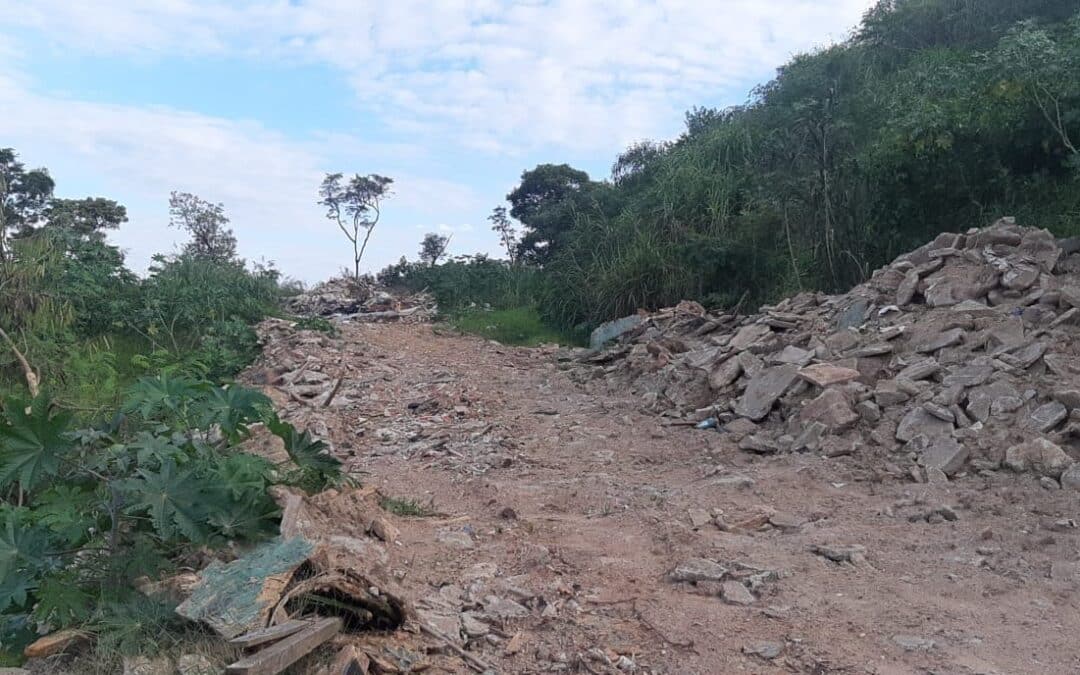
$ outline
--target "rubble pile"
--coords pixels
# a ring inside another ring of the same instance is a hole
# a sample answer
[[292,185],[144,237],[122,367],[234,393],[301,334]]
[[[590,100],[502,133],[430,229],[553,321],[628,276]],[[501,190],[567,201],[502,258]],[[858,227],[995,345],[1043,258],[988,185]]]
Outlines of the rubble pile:
[[298,315],[308,317],[336,317],[357,321],[426,321],[432,319],[438,309],[431,295],[423,292],[414,294],[393,294],[362,279],[358,281],[350,277],[338,277],[321,283],[309,290],[287,299],[285,303],[286,310]]
[[[294,322],[272,317],[255,326],[263,350],[257,362],[243,374],[244,382],[259,386],[272,399],[282,418],[323,438],[350,469],[362,470],[365,463],[392,455],[470,475],[479,475],[520,462],[519,446],[502,427],[487,420],[487,398],[458,371],[434,370],[421,380],[401,381],[401,363],[411,357],[406,353],[389,352],[363,339],[379,327],[368,325],[343,326],[339,336],[312,330],[297,330]],[[275,462],[285,459],[284,449],[274,437],[257,425],[251,443]]]
[[573,355],[572,360],[592,367],[575,371],[580,378],[634,391],[653,410],[717,432],[750,453],[817,452],[831,457],[855,454],[881,471],[922,481],[944,481],[963,472],[1007,469],[1038,474],[1046,488],[1080,488],[1080,466],[1072,458],[1080,449],[1080,356],[1080,239],[1058,240],[1045,230],[1021,227],[1007,218],[989,227],[960,234],[946,233],[874,273],[869,281],[840,296],[804,292],[750,316],[710,313],[693,301],[649,315],[626,317],[596,330],[593,348]]

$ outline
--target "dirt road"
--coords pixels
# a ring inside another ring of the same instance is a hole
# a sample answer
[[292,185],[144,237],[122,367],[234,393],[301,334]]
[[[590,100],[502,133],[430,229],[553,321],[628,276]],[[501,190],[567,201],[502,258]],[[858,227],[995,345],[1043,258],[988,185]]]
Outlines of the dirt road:
[[[345,383],[332,405],[324,408],[279,400],[332,440],[336,454],[384,494],[429,505],[435,516],[392,518],[401,533],[391,551],[390,572],[425,617],[498,672],[811,673],[1072,673],[1080,671],[1080,620],[1076,592],[1080,571],[1076,496],[1041,488],[1036,478],[1006,474],[968,475],[945,485],[920,485],[872,475],[845,457],[827,459],[809,454],[760,457],[741,452],[720,433],[664,424],[633,398],[579,385],[561,369],[553,351],[503,347],[473,338],[442,335],[431,325],[346,325],[335,339],[308,333],[290,344],[285,367],[306,366]],[[435,666],[468,672],[465,662],[446,652]],[[671,580],[675,575],[700,580],[696,584]]]

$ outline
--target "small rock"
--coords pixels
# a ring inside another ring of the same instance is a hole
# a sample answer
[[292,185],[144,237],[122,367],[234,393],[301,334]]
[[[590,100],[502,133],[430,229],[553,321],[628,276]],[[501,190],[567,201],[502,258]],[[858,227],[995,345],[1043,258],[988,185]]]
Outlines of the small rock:
[[473,612],[463,612],[460,616],[462,629],[467,637],[474,638],[482,637],[490,633],[490,627],[480,616]]
[[1055,428],[1067,419],[1068,415],[1068,410],[1065,405],[1058,401],[1054,401],[1040,406],[1032,412],[1028,420],[1028,426],[1033,429],[1042,433],[1048,432]]
[[845,562],[855,564],[865,561],[865,556],[866,548],[860,545],[815,545],[811,547],[811,551],[833,562],[840,563]]
[[1043,438],[1035,438],[1028,442],[1015,445],[1007,449],[1004,464],[1013,471],[1020,472],[1030,471],[1056,479],[1061,476],[1066,469],[1073,465],[1073,460],[1057,445]]
[[680,563],[670,575],[672,581],[681,582],[722,581],[729,571],[715,561],[701,558],[693,558]]
[[698,529],[712,522],[713,519],[709,512],[703,509],[697,508],[690,508],[687,512],[692,528]]
[[954,428],[952,423],[935,417],[921,407],[917,407],[909,411],[897,426],[896,435],[897,440],[908,442],[917,435],[922,434],[930,438],[950,436]]
[[487,615],[497,619],[521,618],[530,615],[530,610],[517,602],[506,598],[502,598],[494,595],[489,595],[484,600],[483,605],[484,611]]
[[464,550],[471,549],[475,546],[475,542],[469,533],[459,530],[439,530],[436,534],[436,541],[445,545]]
[[955,422],[955,417],[951,410],[946,407],[933,402],[927,402],[922,405],[924,410],[940,420],[951,423]]
[[737,446],[742,450],[758,454],[775,454],[780,451],[780,447],[777,441],[764,434],[755,434],[742,439]]
[[827,389],[818,396],[804,405],[799,414],[800,420],[805,424],[821,422],[830,433],[839,433],[851,428],[858,422],[859,416],[852,409],[846,396],[837,389]]
[[758,656],[767,660],[772,660],[779,657],[783,650],[783,644],[771,641],[763,641],[750,644],[743,647],[744,654]]
[[1061,486],[1059,482],[1047,476],[1041,476],[1040,479],[1040,484],[1044,489],[1051,490],[1060,490]]
[[800,435],[794,441],[791,447],[792,452],[815,452],[819,450],[823,439],[827,429],[824,423],[820,422],[813,422],[805,427]]
[[947,476],[951,476],[960,471],[963,467],[969,455],[967,448],[951,438],[938,438],[927,448],[921,454],[919,458],[919,464],[929,469],[938,469]]
[[918,353],[930,353],[935,352],[941,349],[959,344],[964,340],[965,331],[961,328],[955,328],[934,336],[923,342],[916,345],[913,349]]
[[937,644],[932,640],[915,636],[905,635],[896,635],[892,637],[892,641],[906,651],[931,651]]
[[1063,488],[1073,490],[1080,490],[1080,464],[1072,464],[1062,472],[1060,479],[1060,483]]
[[774,513],[769,518],[769,523],[773,526],[785,532],[794,532],[799,530],[804,524],[804,520],[794,515],[785,513]]
[[856,412],[865,420],[871,423],[875,423],[880,420],[882,415],[881,408],[874,401],[866,400],[858,403],[855,408]]
[[730,604],[745,606],[753,604],[756,600],[752,593],[739,581],[730,580],[722,583],[721,596],[724,601]]
[[765,369],[752,379],[745,392],[735,404],[733,410],[736,414],[754,421],[760,421],[766,417],[774,405],[784,394],[798,378],[799,367],[790,363]]
[[860,371],[827,363],[819,363],[802,368],[799,372],[799,376],[819,387],[823,388],[856,380],[860,377]]

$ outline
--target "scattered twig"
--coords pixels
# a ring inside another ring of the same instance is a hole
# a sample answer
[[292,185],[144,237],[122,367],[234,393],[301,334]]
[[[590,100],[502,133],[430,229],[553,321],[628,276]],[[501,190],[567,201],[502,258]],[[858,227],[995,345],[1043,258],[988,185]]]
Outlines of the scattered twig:
[[320,407],[328,407],[336,396],[343,382],[343,378],[338,377],[332,388],[322,402]]
[[441,641],[452,651],[464,660],[470,667],[478,672],[485,672],[493,669],[489,664],[468,652],[456,644],[453,640],[436,628],[424,622],[420,622],[420,627],[423,632]]

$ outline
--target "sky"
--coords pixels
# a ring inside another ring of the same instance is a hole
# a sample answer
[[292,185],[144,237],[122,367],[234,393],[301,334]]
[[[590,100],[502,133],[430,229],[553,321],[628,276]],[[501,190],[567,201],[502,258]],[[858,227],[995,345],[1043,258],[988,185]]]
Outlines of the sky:
[[637,140],[675,138],[682,130],[684,112],[695,106],[724,107],[746,102],[749,92],[794,55],[845,39],[871,0],[266,0],[0,0],[0,147],[14,147],[28,167],[47,166],[62,197],[104,196],[128,206],[130,221],[109,237],[127,253],[131,268],[142,271],[153,253],[177,251],[185,235],[168,227],[168,195],[174,189],[224,204],[244,258],[272,262],[286,275],[312,284],[351,265],[351,246],[317,204],[317,188],[326,172],[377,173],[394,178],[394,189],[372,238],[362,269],[373,272],[405,255],[413,259],[425,232],[453,235],[448,253],[498,252],[499,244],[486,219],[527,169],[546,162],[571,164],[602,180],[620,151]]

